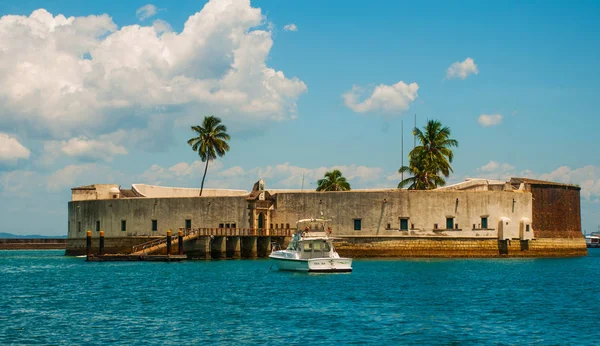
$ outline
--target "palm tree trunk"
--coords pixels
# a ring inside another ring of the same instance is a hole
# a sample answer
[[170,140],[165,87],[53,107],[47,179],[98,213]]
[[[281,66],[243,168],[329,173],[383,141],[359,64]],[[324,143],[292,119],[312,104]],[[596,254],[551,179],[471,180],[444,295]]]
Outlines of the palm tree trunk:
[[206,163],[205,169],[201,185],[201,188],[199,196],[202,196],[203,188],[206,175],[208,166],[209,160],[207,160]]

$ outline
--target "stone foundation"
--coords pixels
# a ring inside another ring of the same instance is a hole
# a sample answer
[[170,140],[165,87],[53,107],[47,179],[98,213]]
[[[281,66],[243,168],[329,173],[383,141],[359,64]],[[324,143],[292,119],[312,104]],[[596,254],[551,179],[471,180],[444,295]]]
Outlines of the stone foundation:
[[527,241],[515,240],[502,241],[495,239],[476,239],[472,238],[458,239],[436,238],[362,238],[346,238],[335,243],[336,248],[340,256],[355,258],[402,257],[427,257],[450,258],[456,257],[460,258],[513,257],[564,257],[587,256],[587,250],[584,238],[546,238]]

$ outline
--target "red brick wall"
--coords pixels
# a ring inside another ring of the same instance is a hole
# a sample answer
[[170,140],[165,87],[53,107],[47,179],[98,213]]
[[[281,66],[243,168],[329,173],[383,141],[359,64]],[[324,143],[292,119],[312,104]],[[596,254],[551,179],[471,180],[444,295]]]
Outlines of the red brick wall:
[[532,226],[536,238],[583,238],[581,230],[580,195],[580,188],[571,186],[563,186],[536,184],[532,184],[531,188],[533,199],[533,215]]

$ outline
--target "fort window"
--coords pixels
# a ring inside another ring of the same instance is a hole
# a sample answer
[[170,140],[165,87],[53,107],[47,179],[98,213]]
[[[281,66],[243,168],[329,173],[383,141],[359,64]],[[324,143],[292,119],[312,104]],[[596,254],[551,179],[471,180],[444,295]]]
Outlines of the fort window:
[[224,224],[222,223],[220,223],[219,226],[219,228],[224,228]]
[[527,223],[525,231],[528,232],[530,231],[530,225],[528,224]]
[[406,218],[401,218],[400,221],[400,230],[408,230],[408,219]]
[[81,232],[82,228],[81,230],[81,221],[78,221],[77,228],[78,226],[78,232]]
[[438,224],[436,224],[438,223],[434,224],[434,229],[438,229]]
[[290,228],[290,224],[288,222],[286,225],[287,230],[288,229]]
[[232,223],[231,225],[232,226],[230,227],[235,229],[236,227],[236,223]]
[[414,224],[411,223],[411,230],[414,230],[415,227]]
[[152,231],[157,231],[158,227],[157,226],[157,220],[152,220]]
[[391,225],[392,224],[388,223],[386,229],[391,229]]
[[284,228],[284,224],[282,223],[281,222],[280,228],[283,229]]
[[488,227],[488,217],[482,217],[481,220],[481,228],[483,229],[487,229]]
[[270,229],[274,229],[274,228],[273,224],[270,224]]
[[356,231],[360,231],[362,227],[361,228],[362,224],[362,219],[354,219],[354,230]]
[[278,224],[275,224],[275,229],[278,229]]
[[126,220],[121,220],[121,231],[125,232],[126,230]]
[[230,228],[230,224],[228,222],[226,225],[225,223],[225,228]]
[[454,218],[450,217],[447,217],[446,220],[446,229],[453,229],[454,227]]
[[192,228],[192,224],[191,219],[186,219],[185,222],[185,228],[188,229]]
[[100,230],[100,221],[96,221],[96,232],[99,232]]
[[459,225],[457,223],[453,226],[456,226],[453,228],[458,229],[459,229]]

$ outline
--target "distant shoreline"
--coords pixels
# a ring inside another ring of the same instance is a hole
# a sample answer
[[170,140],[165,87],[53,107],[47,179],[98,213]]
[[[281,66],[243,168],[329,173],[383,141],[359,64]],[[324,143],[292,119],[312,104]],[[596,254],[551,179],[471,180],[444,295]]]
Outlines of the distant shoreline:
[[0,250],[32,250],[55,249],[66,249],[67,239],[65,238],[0,238]]

